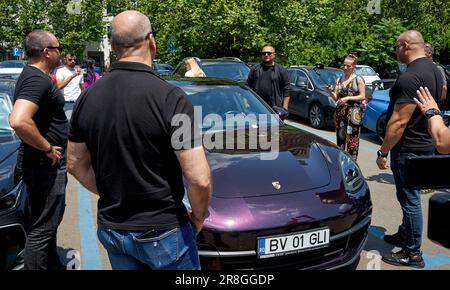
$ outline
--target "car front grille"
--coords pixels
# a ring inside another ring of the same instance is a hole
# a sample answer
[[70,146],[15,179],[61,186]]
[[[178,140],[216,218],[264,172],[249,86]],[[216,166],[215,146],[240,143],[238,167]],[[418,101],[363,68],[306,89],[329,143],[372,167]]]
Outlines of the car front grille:
[[228,270],[249,269],[260,270],[283,269],[320,269],[333,268],[346,263],[354,258],[366,237],[370,223],[368,223],[352,232],[348,235],[341,236],[336,239],[331,239],[328,247],[299,253],[275,257],[260,259],[257,258],[256,254],[243,256],[235,255],[215,257],[207,257],[201,256],[202,268],[214,270]]

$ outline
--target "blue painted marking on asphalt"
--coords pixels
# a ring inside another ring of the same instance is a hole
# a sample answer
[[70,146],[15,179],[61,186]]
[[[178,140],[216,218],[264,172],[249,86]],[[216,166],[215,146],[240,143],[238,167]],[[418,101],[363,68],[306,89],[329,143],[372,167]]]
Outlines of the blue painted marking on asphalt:
[[[446,265],[450,265],[450,256],[441,253],[431,256],[424,254],[423,253],[423,258],[425,262],[425,266],[424,270],[442,266]],[[383,240],[384,234],[384,232],[377,228],[370,226],[368,232],[369,230],[369,233],[381,240]]]
[[91,193],[80,184],[77,182],[78,202],[79,222],[80,230],[81,252],[81,261],[83,270],[101,270],[102,268],[99,251],[97,243],[97,236],[94,225],[92,213]]
[[[336,138],[333,133],[333,135],[330,135],[330,133],[325,133],[314,129],[308,128],[304,126],[299,126],[301,125],[291,121],[284,122],[287,124],[293,126],[308,132],[319,136],[335,144],[335,138]],[[360,144],[359,148],[370,152],[376,153],[377,151],[377,149],[373,148]]]
[[437,267],[444,265],[450,264],[450,256],[443,254],[435,254],[437,255],[430,256],[424,255],[423,258],[424,258],[426,267],[423,269],[429,269]]
[[369,226],[369,233],[378,238],[382,240],[383,240],[384,234],[385,233],[381,230],[377,228],[375,228],[371,226],[370,228]]

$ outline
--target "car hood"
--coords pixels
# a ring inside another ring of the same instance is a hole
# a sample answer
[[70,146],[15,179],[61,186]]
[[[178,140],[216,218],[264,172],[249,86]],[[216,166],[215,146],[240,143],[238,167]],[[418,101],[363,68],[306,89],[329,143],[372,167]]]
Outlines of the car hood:
[[388,90],[375,90],[372,94],[372,99],[376,99],[386,101],[386,100],[388,101],[390,100],[390,96],[389,95],[390,89],[386,89]]
[[365,85],[369,85],[372,86],[372,82],[378,80],[380,80],[380,77],[378,76],[362,76],[365,82]]
[[15,174],[16,170],[17,154],[20,143],[20,141],[17,137],[13,136],[4,137],[0,136],[0,196],[9,192],[14,188],[17,183],[17,179]]
[[[331,177],[328,165],[316,142],[328,142],[316,136],[291,126],[281,126],[279,133],[279,153],[269,156],[262,150],[236,149],[208,150],[206,155],[210,165],[213,179],[213,194],[215,198],[235,198],[264,196],[303,191],[319,188],[329,184]],[[245,142],[236,140],[233,145],[238,146],[239,142]],[[276,156],[270,160],[263,160]]]

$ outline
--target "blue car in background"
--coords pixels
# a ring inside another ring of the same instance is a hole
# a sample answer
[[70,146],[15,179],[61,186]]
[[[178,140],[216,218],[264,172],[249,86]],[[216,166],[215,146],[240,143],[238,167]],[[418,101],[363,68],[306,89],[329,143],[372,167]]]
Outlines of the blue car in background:
[[382,140],[384,138],[386,129],[387,121],[386,115],[388,107],[390,100],[389,94],[390,88],[389,89],[377,90],[373,91],[372,95],[368,99],[368,104],[363,114],[363,126],[371,131],[376,133],[378,137]]

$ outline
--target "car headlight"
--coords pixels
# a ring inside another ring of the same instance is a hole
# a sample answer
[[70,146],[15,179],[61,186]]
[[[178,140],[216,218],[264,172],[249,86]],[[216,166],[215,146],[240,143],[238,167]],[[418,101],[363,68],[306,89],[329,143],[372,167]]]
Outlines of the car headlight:
[[8,211],[8,212],[14,209],[17,205],[19,200],[20,200],[22,192],[23,192],[24,188],[20,182],[15,188],[8,193],[2,196],[0,196],[0,213],[4,213]]
[[354,193],[358,191],[363,186],[364,182],[364,178],[360,169],[356,162],[345,152],[341,151],[339,157],[339,161],[346,191],[349,193]]

